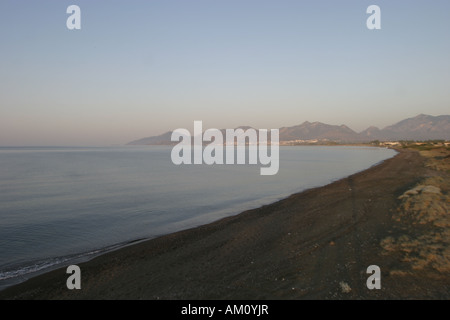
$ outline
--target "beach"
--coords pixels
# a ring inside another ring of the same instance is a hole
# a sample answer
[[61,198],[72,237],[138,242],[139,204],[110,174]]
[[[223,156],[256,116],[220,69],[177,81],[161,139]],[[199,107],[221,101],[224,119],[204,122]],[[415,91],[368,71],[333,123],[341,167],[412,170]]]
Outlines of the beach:
[[[69,276],[64,268],[41,275],[0,292],[0,299],[251,299],[450,299],[450,268],[448,246],[448,169],[448,157],[400,148],[396,156],[368,169],[322,187],[307,190],[274,203],[205,225],[134,244],[100,256],[79,265],[81,272],[81,290],[67,290],[66,281]],[[368,277],[367,268],[375,264],[381,269],[381,289],[368,289],[366,282]],[[416,207],[419,199],[424,206]]]

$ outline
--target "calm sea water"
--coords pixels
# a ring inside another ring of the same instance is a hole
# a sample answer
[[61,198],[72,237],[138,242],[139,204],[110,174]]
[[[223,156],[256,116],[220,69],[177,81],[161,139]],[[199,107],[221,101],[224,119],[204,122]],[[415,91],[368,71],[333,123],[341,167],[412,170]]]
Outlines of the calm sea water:
[[149,238],[203,224],[278,200],[291,194],[313,187],[320,186],[362,170],[393,156],[396,152],[390,149],[355,147],[280,147],[280,168],[278,174],[273,176],[263,176],[259,174],[260,165],[173,165],[170,158],[171,148],[166,146],[136,147],[124,147],[82,148],[0,148],[0,289],[55,266],[73,263],[143,238]]

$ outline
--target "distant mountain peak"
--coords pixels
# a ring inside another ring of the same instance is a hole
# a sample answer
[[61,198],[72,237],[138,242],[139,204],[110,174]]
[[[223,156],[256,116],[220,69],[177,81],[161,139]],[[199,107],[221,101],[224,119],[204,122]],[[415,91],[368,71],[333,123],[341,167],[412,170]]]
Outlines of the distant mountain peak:
[[[450,140],[450,115],[433,116],[424,114],[420,114],[414,117],[402,120],[392,125],[386,127],[380,130],[378,127],[372,126],[361,132],[357,133],[344,124],[338,125],[325,124],[317,121],[313,122],[305,121],[299,125],[288,127],[283,127],[279,129],[279,133],[280,141],[294,141],[317,140],[341,142],[368,142],[374,140],[379,140],[383,141],[392,140],[434,140],[441,139]],[[161,135],[145,138],[133,141],[127,144],[136,145],[160,145],[165,144],[170,145],[176,143],[171,141],[172,130]],[[245,130],[253,128],[248,126],[241,126],[237,128]],[[220,130],[225,133],[225,128]]]
[[423,140],[446,139],[450,139],[450,115],[433,116],[424,114],[419,114],[418,116],[402,120],[392,125],[386,127],[382,130],[383,136],[381,138],[395,140]]

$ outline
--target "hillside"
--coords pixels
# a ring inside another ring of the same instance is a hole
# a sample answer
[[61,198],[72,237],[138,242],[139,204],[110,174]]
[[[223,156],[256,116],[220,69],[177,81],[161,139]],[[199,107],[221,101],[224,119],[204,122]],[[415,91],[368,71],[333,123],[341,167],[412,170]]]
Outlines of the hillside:
[[[372,126],[359,133],[356,132],[344,124],[340,125],[332,125],[319,122],[310,122],[306,121],[299,125],[288,127],[283,127],[279,129],[280,137],[280,141],[318,140],[319,141],[331,141],[341,143],[364,142],[369,142],[375,140],[385,141],[394,140],[419,140],[419,141],[440,139],[445,140],[450,140],[450,115],[434,116],[421,114],[416,117],[405,119],[382,129]],[[130,142],[128,145],[169,145],[177,143],[171,141],[172,130],[161,135],[144,138]],[[246,126],[240,126],[244,130],[251,127]],[[221,129],[222,133],[225,134],[225,129]]]

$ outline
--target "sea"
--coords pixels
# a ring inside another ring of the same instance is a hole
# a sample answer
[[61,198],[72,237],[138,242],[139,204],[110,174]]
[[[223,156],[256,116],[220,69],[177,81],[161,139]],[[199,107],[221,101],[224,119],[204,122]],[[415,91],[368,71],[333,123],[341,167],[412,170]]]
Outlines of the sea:
[[0,147],[0,290],[52,269],[85,261],[104,253],[134,243],[166,234],[201,225],[282,199],[292,194],[311,188],[325,185],[375,165],[395,155],[395,150],[383,148],[351,146],[304,146],[280,147],[279,154],[280,161],[278,174],[274,175],[260,175],[260,164],[196,165],[176,165],[171,162],[171,146],[121,146],[117,147]]

